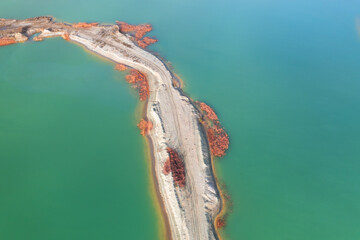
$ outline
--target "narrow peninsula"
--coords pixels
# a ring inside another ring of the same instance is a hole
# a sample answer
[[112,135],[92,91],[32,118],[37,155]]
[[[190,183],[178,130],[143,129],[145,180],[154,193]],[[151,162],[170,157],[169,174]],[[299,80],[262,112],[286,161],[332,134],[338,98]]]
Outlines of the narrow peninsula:
[[224,204],[215,177],[212,161],[213,157],[219,157],[224,156],[229,144],[229,139],[227,134],[221,126],[216,114],[207,104],[193,101],[181,90],[181,83],[164,62],[145,48],[150,44],[155,43],[156,39],[143,36],[151,30],[151,25],[147,24],[135,26],[122,22],[118,22],[113,25],[101,25],[97,23],[77,23],[73,24],[57,22],[51,17],[36,17],[24,20],[8,19],[0,19],[0,46],[29,41],[39,41],[51,37],[61,37],[68,41],[79,44],[94,53],[110,60],[115,63],[116,70],[129,72],[125,80],[138,90],[140,100],[145,102],[144,116],[138,125],[142,135],[146,136],[151,147],[154,180],[166,221],[168,232],[168,237],[175,240],[214,239],[220,239],[217,228],[224,225],[224,220],[218,216]]

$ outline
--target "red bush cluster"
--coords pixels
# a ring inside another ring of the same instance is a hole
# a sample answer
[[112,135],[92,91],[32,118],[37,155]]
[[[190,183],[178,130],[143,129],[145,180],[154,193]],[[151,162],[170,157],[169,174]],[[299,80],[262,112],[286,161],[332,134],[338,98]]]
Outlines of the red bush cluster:
[[137,42],[140,47],[145,48],[151,44],[155,43],[159,40],[153,38],[147,37],[146,37],[142,40],[138,40]]
[[165,162],[163,169],[164,174],[168,174],[172,171],[172,176],[175,183],[180,187],[184,187],[185,185],[185,169],[184,164],[181,159],[177,152],[173,149],[168,147],[167,151],[169,155],[169,159]]
[[67,41],[71,40],[70,39],[70,37],[68,33],[64,33],[62,36],[63,39]]
[[220,157],[225,156],[225,153],[229,146],[229,139],[228,135],[223,128],[222,128],[217,116],[213,109],[205,103],[199,102],[200,109],[203,111],[205,120],[203,123],[207,131],[207,135],[210,148],[210,150],[213,156]]
[[117,22],[118,26],[119,24],[120,30],[121,32],[126,33],[132,32],[136,34],[135,35],[136,40],[138,40],[142,38],[146,33],[151,31],[152,30],[152,26],[150,24],[132,25],[125,22]]
[[133,87],[137,89],[139,93],[140,100],[143,101],[147,99],[150,93],[149,89],[149,85],[147,80],[146,75],[137,70],[133,69],[131,69],[130,72],[125,78],[127,82],[133,85]]
[[123,64],[116,64],[115,66],[115,70],[122,71],[123,71],[127,70],[127,66],[126,66]]
[[72,27],[77,28],[90,28],[96,26],[98,26],[98,23],[95,22],[93,23],[80,22],[72,24]]
[[218,121],[218,118],[214,111],[211,107],[206,104],[202,102],[200,102],[199,105],[200,105],[200,109],[205,112],[207,116],[210,119],[208,120],[214,121]]
[[153,125],[151,121],[147,121],[143,119],[139,122],[139,124],[137,125],[140,130],[141,135],[144,136],[150,132],[153,126]]
[[225,156],[225,153],[229,146],[229,139],[228,135],[223,128],[222,128],[217,124],[214,125],[214,126],[207,129],[207,134],[209,142],[211,152],[214,156],[219,157]]
[[216,219],[216,223],[214,224],[216,224],[216,228],[220,229],[221,228],[225,227],[226,223],[226,222],[223,218],[219,217]]
[[2,37],[4,38],[0,38],[0,46],[4,46],[12,44],[15,44],[16,43],[15,39],[6,37]]
[[135,39],[137,43],[140,47],[145,48],[149,45],[154,43],[158,41],[157,40],[152,38],[147,37],[143,38],[144,37],[146,33],[150,32],[152,30],[152,26],[150,24],[132,25],[125,22],[120,22],[118,21],[117,23],[119,27],[121,32],[126,33],[134,33],[135,35]]

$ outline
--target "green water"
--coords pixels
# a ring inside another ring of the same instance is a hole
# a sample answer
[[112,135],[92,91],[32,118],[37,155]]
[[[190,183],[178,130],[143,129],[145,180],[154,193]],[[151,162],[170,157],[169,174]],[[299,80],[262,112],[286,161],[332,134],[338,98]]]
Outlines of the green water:
[[[355,26],[356,18],[360,16],[360,5],[358,1],[284,1],[246,0],[206,1],[202,0],[146,1],[115,0],[43,1],[12,0],[0,3],[0,17],[24,18],[40,15],[53,15],[64,21],[92,21],[111,22],[123,20],[133,23],[149,22],[154,25],[153,34],[161,41],[152,48],[173,63],[175,70],[185,81],[187,92],[196,99],[203,100],[214,106],[231,137],[231,146],[227,156],[216,167],[232,198],[233,208],[223,235],[228,239],[253,240],[360,240],[360,230],[357,225],[360,220],[360,161],[360,126],[360,39]],[[136,96],[122,80],[121,75],[113,72],[112,66],[86,53],[78,47],[56,39],[39,43],[15,45],[0,49],[0,214],[0,239],[158,239],[157,219],[149,190],[147,165],[142,150],[144,144],[135,127]]]
[[122,239],[126,236],[136,239],[156,239],[158,235],[156,212],[149,189],[148,164],[145,157],[143,142],[135,125],[137,119],[134,114],[137,103],[136,95],[130,92],[126,82],[121,80],[123,76],[114,72],[112,64],[103,62],[83,51],[80,47],[68,43],[61,39],[54,39],[38,43],[30,43],[2,48],[0,54],[1,70],[0,91],[0,193],[0,239]]

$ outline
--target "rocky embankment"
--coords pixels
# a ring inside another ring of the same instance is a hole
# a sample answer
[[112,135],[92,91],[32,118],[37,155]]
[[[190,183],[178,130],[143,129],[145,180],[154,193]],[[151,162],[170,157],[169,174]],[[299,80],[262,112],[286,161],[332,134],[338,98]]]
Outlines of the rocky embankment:
[[222,205],[212,166],[211,156],[223,156],[229,144],[228,136],[221,126],[215,113],[209,106],[203,103],[195,103],[180,90],[178,80],[162,61],[144,49],[158,40],[143,36],[152,29],[150,24],[134,26],[120,21],[113,25],[101,25],[97,23],[79,23],[71,24],[56,22],[50,17],[37,17],[24,20],[0,19],[0,46],[31,40],[40,41],[50,37],[61,37],[68,41],[74,42],[81,45],[96,54],[107,58],[116,63],[115,69],[129,72],[125,79],[139,92],[139,99],[146,102],[144,119],[138,125],[142,135],[147,136],[152,146],[152,159],[154,174],[159,196],[165,211],[169,230],[168,237],[174,239],[219,239],[214,223]]

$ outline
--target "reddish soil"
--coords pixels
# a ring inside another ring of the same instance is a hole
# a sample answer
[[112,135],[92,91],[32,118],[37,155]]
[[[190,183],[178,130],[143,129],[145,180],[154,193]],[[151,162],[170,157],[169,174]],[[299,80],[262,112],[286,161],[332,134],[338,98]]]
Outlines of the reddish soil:
[[78,28],[90,28],[96,26],[98,26],[98,23],[94,22],[94,23],[78,22],[80,23],[76,23],[72,24],[73,27]]
[[152,122],[151,121],[147,121],[143,119],[139,122],[139,124],[137,125],[140,130],[141,135],[144,136],[148,134],[151,130],[153,126]]
[[216,224],[216,228],[220,229],[226,226],[226,221],[222,218],[221,217],[216,219],[216,223],[214,224]]
[[132,84],[132,86],[138,90],[139,94],[140,101],[143,101],[147,99],[149,95],[150,91],[149,90],[149,85],[147,80],[146,75],[137,70],[133,69],[131,69],[130,72],[125,78],[128,83]]
[[123,64],[116,64],[115,66],[115,70],[122,71],[123,71],[127,70],[127,66],[126,66]]
[[167,149],[168,155],[169,153],[170,166],[170,170],[171,170],[174,182],[180,187],[184,187],[185,185],[185,169],[184,164],[177,152],[173,149],[168,147]]
[[3,37],[4,38],[0,38],[0,46],[4,46],[14,44],[16,43],[15,39],[11,38]]

